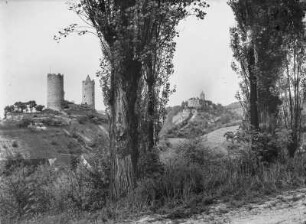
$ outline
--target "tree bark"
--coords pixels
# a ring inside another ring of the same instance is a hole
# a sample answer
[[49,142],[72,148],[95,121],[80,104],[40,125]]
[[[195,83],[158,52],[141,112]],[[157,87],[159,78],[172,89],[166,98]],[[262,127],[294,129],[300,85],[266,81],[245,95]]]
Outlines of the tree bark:
[[250,123],[253,130],[259,130],[259,124],[258,113],[257,100],[258,102],[257,95],[257,78],[255,72],[255,61],[256,63],[255,56],[255,51],[254,46],[251,46],[248,51],[248,67],[250,83]]
[[154,71],[152,65],[152,58],[149,58],[150,61],[146,64],[148,64],[147,75],[147,79],[146,81],[148,89],[148,101],[147,116],[148,116],[147,138],[146,147],[147,151],[151,151],[154,146],[155,141],[154,140],[154,133],[155,109],[155,102],[156,98],[155,91],[154,86],[155,88],[155,82]]
[[119,74],[114,75],[114,79],[112,84],[115,90],[113,94],[113,100],[111,105],[112,115],[110,126],[110,137],[111,163],[111,195],[113,199],[117,199],[133,190],[136,185],[136,180],[138,176],[138,166],[137,168],[139,154],[138,135],[138,116],[136,107],[137,99],[138,85],[141,74],[141,65],[139,62],[130,60],[124,63],[124,67]]

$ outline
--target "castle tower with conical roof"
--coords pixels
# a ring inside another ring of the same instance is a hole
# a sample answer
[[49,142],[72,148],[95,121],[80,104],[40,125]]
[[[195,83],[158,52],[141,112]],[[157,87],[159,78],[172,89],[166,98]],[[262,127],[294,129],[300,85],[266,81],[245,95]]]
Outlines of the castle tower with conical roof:
[[82,82],[82,104],[87,105],[93,109],[95,109],[95,84],[94,80],[91,80],[89,76],[90,75],[88,75],[85,81]]
[[48,74],[47,77],[47,108],[49,108],[53,110],[62,110],[64,99],[64,76],[61,74]]

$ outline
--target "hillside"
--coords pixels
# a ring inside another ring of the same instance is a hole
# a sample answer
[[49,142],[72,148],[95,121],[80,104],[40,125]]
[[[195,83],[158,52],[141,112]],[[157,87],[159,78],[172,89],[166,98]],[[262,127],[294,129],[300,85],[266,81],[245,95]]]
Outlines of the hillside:
[[[57,163],[64,164],[70,164],[72,159],[83,154],[89,154],[95,150],[99,150],[108,144],[108,128],[106,115],[100,112],[94,111],[88,108],[72,104],[68,104],[63,112],[58,112],[47,109],[40,113],[12,113],[8,115],[6,120],[1,121],[0,126],[0,159],[20,153],[26,158],[31,159],[56,159]],[[181,140],[197,137],[212,136],[215,130],[227,130],[227,127],[236,127],[239,122],[240,116],[230,110],[237,109],[239,105],[234,105],[225,107],[207,101],[206,107],[195,110],[183,108],[182,106],[169,107],[167,117],[164,125],[160,133],[161,138],[167,138],[171,144]],[[222,143],[224,139],[219,136],[221,142],[209,141],[212,148],[219,147],[223,148]]]
[[206,101],[208,102],[205,107],[195,109],[177,106],[170,108],[163,128],[160,133],[160,138],[190,138],[199,137],[218,129],[223,127],[234,126],[240,123],[242,119],[240,115],[230,109],[219,104],[215,104],[210,101]]
[[226,106],[225,107],[230,111],[237,114],[238,115],[242,117],[243,115],[243,109],[240,103],[241,102],[234,102]]
[[10,114],[6,120],[1,121],[0,126],[0,160],[20,153],[25,158],[33,160],[53,160],[58,164],[70,166],[73,160],[81,155],[89,155],[96,150],[101,151],[108,143],[107,121],[105,117],[92,110],[75,106],[75,107],[66,109],[63,113],[47,110],[41,113]]

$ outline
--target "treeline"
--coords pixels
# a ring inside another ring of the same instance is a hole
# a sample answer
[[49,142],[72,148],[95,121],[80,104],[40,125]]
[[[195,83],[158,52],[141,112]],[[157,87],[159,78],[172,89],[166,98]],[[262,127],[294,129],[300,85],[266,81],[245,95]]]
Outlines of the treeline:
[[240,101],[244,110],[244,114],[245,118],[248,122],[247,130],[252,132],[254,137],[253,142],[257,146],[256,136],[263,134],[270,137],[267,144],[272,143],[276,139],[276,135],[282,129],[287,131],[289,139],[286,144],[287,148],[287,153],[290,157],[294,157],[295,153],[301,145],[302,123],[302,116],[303,104],[305,92],[305,27],[303,22],[305,5],[302,1],[274,0],[270,1],[250,0],[230,0],[228,3],[234,12],[237,24],[236,26],[231,28],[231,44],[235,61],[232,66],[233,68],[241,78],[241,90],[237,93],[237,97]]
[[9,105],[4,108],[4,114],[6,118],[7,113],[11,113],[12,112],[16,113],[33,112],[33,109],[35,109],[35,111],[41,112],[44,108],[44,106],[43,105],[39,105],[34,101],[23,102],[17,101],[19,102],[15,102],[13,105]]

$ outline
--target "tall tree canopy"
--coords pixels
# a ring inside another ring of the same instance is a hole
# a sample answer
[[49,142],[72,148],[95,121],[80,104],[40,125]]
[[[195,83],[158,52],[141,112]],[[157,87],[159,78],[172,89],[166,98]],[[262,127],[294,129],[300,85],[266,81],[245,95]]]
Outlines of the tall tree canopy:
[[[232,41],[232,47],[237,63],[232,67],[244,78],[241,84],[243,100],[248,112],[247,117],[253,130],[267,132],[274,135],[277,127],[284,123],[291,136],[287,147],[289,156],[293,157],[295,152],[299,145],[301,130],[301,109],[303,78],[305,56],[304,49],[305,43],[303,19],[304,17],[304,5],[301,1],[281,0],[230,0],[229,3],[233,10],[237,21],[237,26],[231,29]],[[274,150],[273,147],[269,149]],[[276,155],[279,153],[275,151]]]
[[301,5],[299,1],[281,0],[230,0],[229,4],[233,10],[237,21],[237,26],[231,29],[232,41],[232,45],[235,59],[239,62],[239,66],[233,66],[236,68],[240,67],[240,72],[244,78],[243,88],[248,100],[248,105],[250,116],[250,123],[255,129],[259,129],[259,122],[273,129],[278,112],[278,108],[281,103],[276,85],[284,69],[286,60],[287,52],[286,43],[292,36],[292,34],[303,30],[302,18],[304,14]]

